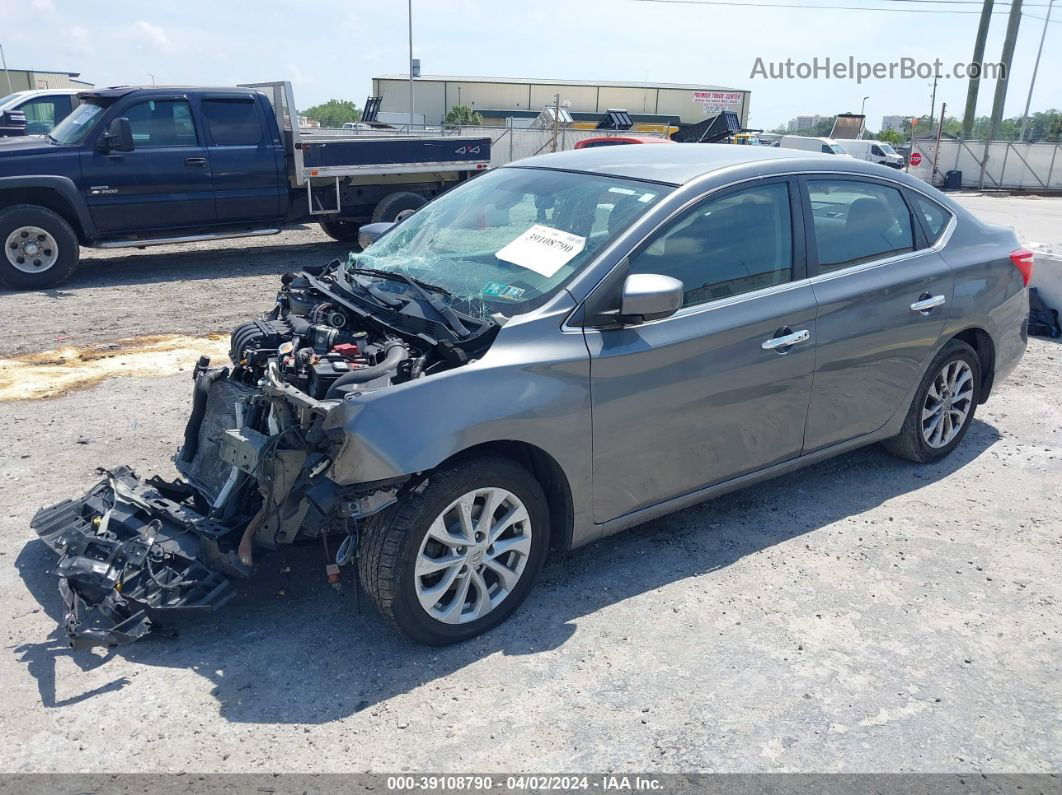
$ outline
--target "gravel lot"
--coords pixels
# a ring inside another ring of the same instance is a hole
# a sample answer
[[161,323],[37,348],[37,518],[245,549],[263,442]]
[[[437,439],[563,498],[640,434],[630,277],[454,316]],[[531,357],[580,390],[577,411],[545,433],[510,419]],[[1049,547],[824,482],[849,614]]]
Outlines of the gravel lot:
[[[273,560],[236,602],[208,620],[188,625],[176,639],[154,639],[117,650],[71,653],[55,627],[61,608],[49,552],[33,539],[27,521],[38,506],[80,493],[97,479],[95,467],[128,463],[142,474],[167,473],[186,418],[191,386],[188,373],[112,379],[56,398],[0,403],[0,614],[5,640],[0,662],[0,771],[529,771],[592,770],[1062,772],[1062,344],[1034,339],[1018,372],[998,387],[956,455],[933,466],[913,466],[872,447],[654,522],[554,562],[521,611],[491,634],[457,647],[431,650],[405,642],[384,626],[350,584],[339,595],[324,583],[322,554],[314,545]],[[281,272],[342,254],[345,249],[309,226],[272,238],[123,254],[86,252],[86,268],[57,291],[0,295],[6,325],[0,355],[22,354],[137,335],[223,331],[269,305]]]

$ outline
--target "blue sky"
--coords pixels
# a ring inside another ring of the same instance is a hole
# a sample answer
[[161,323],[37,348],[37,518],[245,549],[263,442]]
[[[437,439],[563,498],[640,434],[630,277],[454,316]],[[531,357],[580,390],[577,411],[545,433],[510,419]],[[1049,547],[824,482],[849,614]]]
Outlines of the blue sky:
[[[948,64],[970,59],[978,15],[674,5],[617,0],[414,0],[414,49],[425,73],[716,84],[752,90],[750,124],[769,129],[800,113],[857,112],[863,96],[867,96],[868,127],[877,130],[882,114],[928,114],[931,89],[926,80],[807,80],[775,81],[749,78],[757,56],[773,61],[825,58],[891,62],[903,56]],[[373,76],[407,69],[406,0],[315,0],[303,3],[268,0],[184,0],[177,2],[106,0],[0,0],[0,40],[11,68],[47,68],[79,71],[98,86],[150,82],[149,72],[161,83],[224,84],[279,79],[292,79],[300,107],[335,97],[354,99],[361,107]],[[1006,108],[1007,116],[1022,113],[1043,22],[1026,17],[1022,23]],[[1050,24],[1031,110],[1062,106],[1062,24]],[[959,116],[965,99],[966,81],[942,80],[937,97]],[[873,0],[774,0],[822,4],[932,8],[937,6]],[[1007,16],[995,16],[985,59],[999,60]],[[991,107],[993,84],[981,87],[978,113],[987,115]],[[1026,12],[1043,17],[1047,0],[1027,0]],[[976,12],[977,4],[939,6]],[[1053,16],[1062,23],[1062,0]]]

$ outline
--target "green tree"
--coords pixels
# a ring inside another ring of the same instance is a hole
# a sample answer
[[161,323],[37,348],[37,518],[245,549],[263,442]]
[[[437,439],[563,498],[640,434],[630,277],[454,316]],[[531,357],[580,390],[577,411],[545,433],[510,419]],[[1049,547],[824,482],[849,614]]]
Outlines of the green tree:
[[447,113],[444,119],[444,123],[456,125],[482,125],[484,122],[482,115],[469,106],[463,105],[454,105]]
[[303,116],[316,121],[323,127],[330,128],[340,128],[344,123],[358,121],[362,114],[353,101],[332,99],[327,102],[309,108],[301,112]]
[[882,130],[877,136],[877,140],[887,143],[894,146],[902,145],[904,142],[904,137],[901,133],[890,129]]

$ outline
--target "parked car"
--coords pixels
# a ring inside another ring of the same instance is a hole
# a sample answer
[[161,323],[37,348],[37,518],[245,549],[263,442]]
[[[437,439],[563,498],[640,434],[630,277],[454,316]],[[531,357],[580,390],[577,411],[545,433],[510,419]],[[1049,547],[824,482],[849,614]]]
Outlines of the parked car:
[[776,148],[684,145],[572,151],[525,159],[462,184],[396,225],[366,225],[364,252],[284,277],[272,310],[233,331],[229,367],[196,367],[193,407],[176,462],[182,478],[140,480],[127,468],[114,469],[88,496],[40,511],[32,526],[59,555],[72,642],[79,646],[133,641],[171,613],[221,605],[235,594],[229,578],[250,576],[259,556],[303,538],[324,546],[331,581],[350,563],[382,614],[418,642],[444,644],[471,638],[503,621],[526,598],[549,550],[566,551],[648,520],[877,441],[910,461],[932,463],[955,451],[996,384],[1016,367],[1026,347],[1032,258],[1010,229],[987,225],[925,182],[851,158],[824,158]]
[[0,139],[0,284],[14,289],[35,289],[59,284],[73,273],[79,263],[79,246],[107,248],[134,247],[278,233],[286,224],[316,220],[333,239],[354,243],[361,223],[396,220],[450,187],[490,165],[490,138],[434,135],[378,136],[365,134],[327,135],[300,128],[290,83],[265,83],[236,88],[122,87],[80,92],[81,103],[46,136]]
[[630,144],[648,144],[675,143],[669,138],[656,136],[627,134],[622,135],[591,137],[576,142],[574,149],[583,149]]
[[869,140],[845,140],[843,144],[845,151],[854,158],[860,159],[898,169],[903,169],[905,163],[904,158],[893,149],[890,144],[881,141]]
[[0,99],[0,118],[9,113],[21,113],[25,118],[26,123],[24,128],[19,129],[0,123],[0,137],[24,135],[46,135],[61,121],[69,115],[79,102],[77,89],[49,89],[47,90],[31,90],[16,92]]
[[795,149],[813,152],[820,152],[826,154],[844,155],[848,154],[841,142],[825,137],[815,137],[792,135],[783,135],[778,145],[782,148]]

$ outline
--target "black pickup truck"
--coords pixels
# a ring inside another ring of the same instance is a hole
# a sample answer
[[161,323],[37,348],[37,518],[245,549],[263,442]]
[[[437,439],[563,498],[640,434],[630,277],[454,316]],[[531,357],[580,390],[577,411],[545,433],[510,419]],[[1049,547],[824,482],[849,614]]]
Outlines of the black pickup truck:
[[425,135],[376,130],[334,135],[299,128],[290,82],[277,82],[226,88],[120,87],[79,93],[80,105],[47,135],[0,139],[0,284],[17,290],[50,287],[70,277],[79,263],[79,246],[106,248],[135,247],[277,233],[286,224],[316,220],[333,239],[354,242],[363,223],[399,220],[439,193],[490,165],[490,139],[441,134]]

